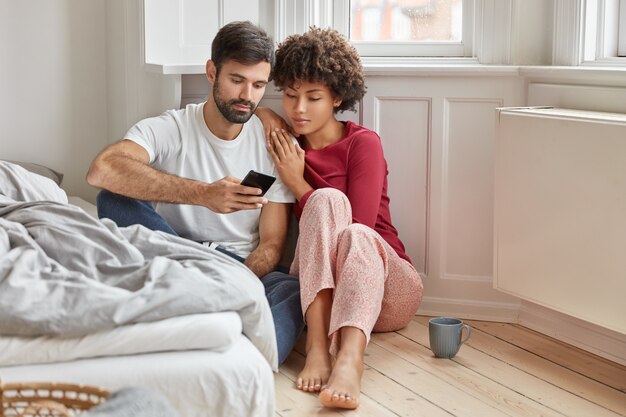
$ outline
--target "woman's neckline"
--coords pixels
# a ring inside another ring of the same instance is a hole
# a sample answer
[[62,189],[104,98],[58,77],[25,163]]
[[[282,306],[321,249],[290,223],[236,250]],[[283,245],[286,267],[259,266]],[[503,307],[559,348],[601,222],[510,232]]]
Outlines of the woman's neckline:
[[313,146],[312,145],[309,138],[305,137],[306,150],[316,151],[320,151],[339,143],[346,137],[346,133],[348,124],[347,122],[338,121],[338,127],[340,127],[340,133],[338,139],[332,141],[328,141],[327,143],[319,145]]

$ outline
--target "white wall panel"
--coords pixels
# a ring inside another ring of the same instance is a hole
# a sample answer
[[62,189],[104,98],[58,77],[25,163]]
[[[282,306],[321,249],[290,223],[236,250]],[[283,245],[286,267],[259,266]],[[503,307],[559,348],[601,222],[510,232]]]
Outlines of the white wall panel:
[[391,199],[390,208],[394,226],[398,229],[400,237],[405,245],[407,253],[412,260],[415,267],[419,272],[426,273],[427,255],[428,181],[431,102],[429,98],[409,97],[380,97],[376,97],[376,129],[381,136],[384,152],[389,165],[388,190]]
[[[425,314],[453,314],[465,317],[516,320],[518,301],[493,289],[491,280],[492,258],[492,208],[494,112],[499,105],[522,105],[524,101],[524,83],[517,75],[493,77],[472,77],[451,75],[438,77],[429,74],[425,76],[371,76],[367,78],[368,91],[363,102],[363,124],[379,133],[384,143],[386,157],[390,168],[389,189],[393,219],[416,267],[425,274],[425,297],[420,311]],[[415,215],[427,220],[424,228],[418,228]],[[418,171],[426,165],[426,172]],[[422,265],[422,252],[425,260]]]
[[[221,1],[213,0],[185,0],[179,4],[181,12],[180,19],[181,47],[200,47],[204,53],[210,49],[211,42],[221,23],[224,19]],[[177,40],[176,38],[171,40]]]
[[493,177],[493,150],[494,127],[493,120],[494,108],[502,106],[502,100],[465,98],[465,99],[445,99],[444,110],[445,133],[443,138],[444,154],[443,195],[443,219],[441,265],[442,278],[465,279],[491,282],[492,277]]
[[249,20],[255,23],[259,23],[259,1],[228,0],[143,0],[144,14],[145,62],[150,64],[163,65],[182,65],[203,64],[210,56],[210,45],[216,33],[224,24],[237,20]]
[[[236,21],[250,21],[254,23],[260,23],[259,19],[260,11],[260,0],[219,0],[223,5],[223,9],[224,23]],[[198,0],[202,2],[207,0]],[[269,31],[269,28],[265,29]]]
[[610,86],[612,87],[584,85],[556,84],[544,83],[530,83],[528,89],[528,106],[551,106],[563,108],[598,111],[626,113],[626,87]]

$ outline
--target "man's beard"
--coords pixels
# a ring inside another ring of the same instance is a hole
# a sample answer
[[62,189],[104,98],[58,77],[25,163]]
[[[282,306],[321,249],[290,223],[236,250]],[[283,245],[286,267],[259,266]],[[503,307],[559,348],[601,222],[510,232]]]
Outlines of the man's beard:
[[[255,103],[246,100],[236,99],[228,101],[222,100],[219,94],[219,83],[218,85],[217,77],[213,87],[213,95],[217,108],[225,119],[232,123],[242,124],[248,121],[252,116],[257,106]],[[241,104],[250,107],[249,111],[236,110],[231,106]]]

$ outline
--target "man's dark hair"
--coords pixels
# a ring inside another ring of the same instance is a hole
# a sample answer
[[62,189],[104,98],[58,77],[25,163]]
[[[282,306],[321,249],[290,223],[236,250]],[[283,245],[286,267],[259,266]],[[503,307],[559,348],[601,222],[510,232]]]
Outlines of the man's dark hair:
[[225,62],[229,60],[233,60],[242,64],[251,65],[263,62],[268,62],[273,68],[274,62],[274,43],[264,30],[248,21],[242,21],[238,22],[232,22],[222,27],[218,32],[212,42],[211,58],[215,65],[218,73]]

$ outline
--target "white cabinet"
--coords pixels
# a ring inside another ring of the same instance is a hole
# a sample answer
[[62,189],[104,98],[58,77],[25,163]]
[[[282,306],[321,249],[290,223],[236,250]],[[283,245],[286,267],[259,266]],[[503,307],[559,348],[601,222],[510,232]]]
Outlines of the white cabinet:
[[217,32],[223,25],[233,21],[249,20],[254,23],[259,23],[261,0],[143,0],[144,26],[144,53],[146,68],[153,71],[165,74],[183,74],[204,73],[204,67],[206,60],[210,58],[212,40]]

